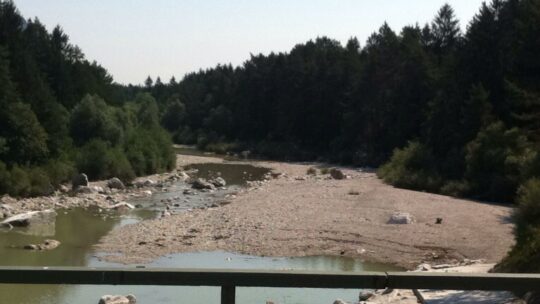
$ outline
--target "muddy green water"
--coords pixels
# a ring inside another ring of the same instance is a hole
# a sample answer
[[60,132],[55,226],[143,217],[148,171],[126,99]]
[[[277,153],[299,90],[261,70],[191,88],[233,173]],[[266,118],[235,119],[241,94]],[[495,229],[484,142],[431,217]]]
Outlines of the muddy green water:
[[249,181],[254,181],[261,180],[266,173],[270,172],[270,169],[244,164],[214,163],[203,163],[201,164],[195,164],[184,167],[188,170],[192,169],[199,170],[196,174],[197,177],[208,179],[214,178],[219,176],[225,179],[228,185],[237,185],[244,186]]
[[[133,267],[137,265],[124,265],[102,262],[99,258],[101,253],[92,251],[92,247],[102,237],[116,227],[155,217],[159,211],[159,202],[165,197],[180,193],[186,186],[181,184],[173,186],[168,192],[155,194],[144,203],[145,208],[134,210],[127,214],[107,213],[84,209],[59,210],[54,224],[31,230],[17,228],[10,231],[0,230],[0,266],[70,266],[111,267]],[[96,303],[103,294],[135,294],[139,303],[185,303],[196,304],[219,303],[219,288],[209,287],[165,287],[143,286],[102,286],[14,285],[0,284],[0,303],[20,304],[27,303],[61,304],[76,303]],[[361,260],[341,257],[324,257],[280,258],[256,257],[224,252],[202,252],[177,254],[163,257],[145,266],[148,267],[207,268],[282,269],[333,271],[385,271],[398,269],[387,265],[365,263]],[[265,303],[268,299],[278,303],[294,303],[325,304],[332,303],[337,298],[352,302],[357,300],[358,290],[285,289],[263,288],[239,288],[237,292],[237,304]],[[254,167],[223,165],[216,166],[207,164],[195,166],[201,177],[208,176],[221,172],[221,176],[233,185],[242,185],[248,180],[256,179],[266,173]],[[38,243],[48,238],[59,240],[62,244],[56,249],[49,251],[29,251],[21,248],[28,243]],[[205,198],[180,198],[181,206],[186,199],[191,207],[207,203],[219,198],[219,193],[204,193]]]

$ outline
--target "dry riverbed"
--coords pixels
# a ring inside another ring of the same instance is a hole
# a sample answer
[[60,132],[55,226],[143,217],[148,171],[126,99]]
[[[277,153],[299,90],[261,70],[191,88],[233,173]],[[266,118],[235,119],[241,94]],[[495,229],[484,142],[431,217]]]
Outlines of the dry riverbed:
[[[341,169],[349,177],[342,180],[333,179],[328,175],[307,175],[307,170],[314,164],[296,164],[273,162],[251,161],[247,163],[272,169],[275,177],[266,181],[252,183],[250,187],[229,198],[219,207],[191,211],[120,227],[107,236],[96,246],[96,250],[111,253],[103,258],[111,261],[125,263],[145,263],[164,255],[181,252],[188,252],[221,250],[261,256],[280,256],[339,255],[362,258],[368,261],[388,263],[411,269],[422,263],[436,264],[457,262],[467,259],[483,259],[491,263],[499,261],[513,245],[512,225],[509,221],[511,207],[464,200],[438,195],[399,189],[384,184],[372,173],[346,168]],[[178,168],[195,163],[224,162],[221,158],[178,155]],[[387,223],[394,212],[407,212],[414,218],[414,223],[402,225]],[[442,224],[435,224],[437,218],[442,218]]]

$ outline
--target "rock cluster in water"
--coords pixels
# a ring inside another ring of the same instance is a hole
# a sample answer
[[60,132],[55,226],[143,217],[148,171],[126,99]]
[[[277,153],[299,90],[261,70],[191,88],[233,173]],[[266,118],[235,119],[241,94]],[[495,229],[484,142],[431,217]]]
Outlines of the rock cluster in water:
[[98,303],[99,304],[135,304],[136,300],[135,296],[130,294],[130,295],[125,296],[119,295],[106,295],[102,296]]

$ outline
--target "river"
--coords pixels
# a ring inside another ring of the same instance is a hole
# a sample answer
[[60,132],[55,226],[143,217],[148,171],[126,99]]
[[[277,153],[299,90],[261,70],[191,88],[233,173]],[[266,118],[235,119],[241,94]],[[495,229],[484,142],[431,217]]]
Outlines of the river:
[[[186,184],[176,184],[168,188],[166,192],[158,192],[149,197],[132,202],[143,206],[126,213],[111,213],[96,209],[83,209],[59,210],[55,223],[37,230],[14,229],[8,232],[0,232],[0,266],[46,266],[133,267],[138,265],[125,265],[103,262],[98,258],[102,253],[93,251],[93,246],[112,229],[121,225],[131,224],[158,216],[163,201],[173,197],[180,200],[174,207],[172,212],[182,212],[186,209],[197,208],[208,206],[243,187],[247,182],[260,179],[268,170],[247,165],[229,164],[198,164],[189,167],[197,170],[200,177],[219,175],[229,182],[227,188],[213,193],[199,193],[188,195],[182,194]],[[219,288],[209,287],[104,286],[12,285],[0,284],[1,302],[13,304],[33,303],[55,304],[82,303],[95,304],[103,294],[135,294],[139,303],[178,303],[203,304],[219,302]],[[389,265],[366,263],[359,259],[320,256],[295,258],[277,258],[249,256],[226,252],[198,252],[196,253],[181,253],[163,257],[145,266],[150,267],[188,268],[256,269],[265,270],[285,269],[352,272],[364,271],[380,271],[399,270]],[[262,303],[269,301],[276,303],[291,303],[328,304],[339,298],[352,302],[357,301],[359,290],[289,289],[259,288],[238,288],[237,293],[237,303],[243,304]],[[52,251],[34,251],[21,249],[26,244],[42,242],[46,238],[59,240],[62,244]]]

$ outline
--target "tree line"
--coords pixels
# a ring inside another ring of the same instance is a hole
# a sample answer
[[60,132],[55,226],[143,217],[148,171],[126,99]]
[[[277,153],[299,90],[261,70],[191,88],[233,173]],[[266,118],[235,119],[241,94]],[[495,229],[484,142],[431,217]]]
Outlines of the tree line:
[[68,37],[58,25],[49,33],[37,18],[25,20],[11,1],[0,1],[0,194],[7,193],[14,196],[30,196],[48,194],[61,184],[69,181],[76,172],[85,172],[92,180],[116,176],[128,182],[136,176],[171,169],[175,162],[169,134],[159,125],[159,111],[155,99],[147,93],[141,93],[129,100],[124,96],[124,88],[116,84],[106,70],[95,62],[88,62],[79,48],[69,43]]

